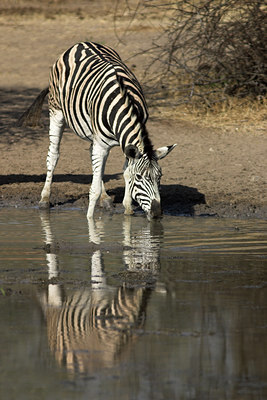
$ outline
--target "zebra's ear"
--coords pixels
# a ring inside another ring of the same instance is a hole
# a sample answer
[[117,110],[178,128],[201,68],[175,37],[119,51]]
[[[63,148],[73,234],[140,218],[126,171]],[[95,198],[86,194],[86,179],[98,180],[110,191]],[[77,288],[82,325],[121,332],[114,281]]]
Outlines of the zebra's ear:
[[173,144],[172,146],[166,146],[159,148],[158,149],[154,151],[154,154],[157,160],[163,159],[165,157],[172,151],[174,147],[176,147],[177,144]]
[[140,153],[138,149],[135,145],[129,144],[131,145],[127,145],[124,151],[125,154],[128,159],[138,159],[140,157]]

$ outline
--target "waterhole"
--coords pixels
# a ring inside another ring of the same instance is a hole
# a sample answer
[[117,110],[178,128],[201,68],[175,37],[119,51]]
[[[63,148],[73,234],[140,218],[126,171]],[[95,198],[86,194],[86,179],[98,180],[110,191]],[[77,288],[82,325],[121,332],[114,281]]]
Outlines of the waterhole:
[[1,209],[0,217],[0,398],[15,399],[213,399],[267,399],[267,369],[266,365],[267,335],[266,271],[267,265],[267,221],[204,218],[166,217],[159,221],[149,222],[142,216],[128,217],[121,215],[98,215],[94,222],[88,225],[85,214],[79,210],[51,211]]

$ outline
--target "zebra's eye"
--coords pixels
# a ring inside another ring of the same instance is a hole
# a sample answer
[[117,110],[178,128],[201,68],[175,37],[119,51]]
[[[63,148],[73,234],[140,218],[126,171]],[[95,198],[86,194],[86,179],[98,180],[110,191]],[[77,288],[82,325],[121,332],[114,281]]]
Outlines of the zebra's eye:
[[138,174],[136,174],[136,179],[138,180],[142,180],[142,175]]

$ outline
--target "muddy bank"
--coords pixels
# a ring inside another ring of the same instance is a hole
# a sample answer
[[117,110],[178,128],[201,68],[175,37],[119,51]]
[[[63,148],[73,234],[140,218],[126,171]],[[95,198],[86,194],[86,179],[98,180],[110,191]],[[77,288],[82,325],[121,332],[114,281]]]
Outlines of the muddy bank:
[[[148,123],[148,129],[155,148],[177,142],[177,146],[170,155],[161,161],[163,174],[161,189],[162,202],[164,213],[175,215],[210,216],[248,218],[267,218],[266,159],[267,137],[259,134],[223,133],[218,130],[200,128],[195,125],[175,120],[165,120],[158,118],[151,118]],[[23,106],[29,104],[38,90],[17,92],[13,91],[6,91],[0,130],[0,207],[37,207],[45,179],[48,142],[48,125],[47,110],[44,110],[42,119],[43,127],[36,129],[15,127],[15,123]],[[67,129],[62,139],[60,160],[55,171],[52,190],[51,207],[73,207],[86,209],[88,204],[88,193],[92,177],[89,156],[90,143],[80,139]],[[122,205],[124,190],[124,181],[122,173],[124,157],[120,147],[112,148],[106,167],[105,186],[114,202],[114,212],[123,212]]]
[[[246,204],[235,204],[219,203],[212,205],[204,203],[204,196],[195,195],[191,193],[188,201],[176,198],[174,202],[170,196],[170,191],[175,194],[179,193],[180,189],[172,190],[165,187],[162,191],[162,195],[163,215],[184,216],[218,217],[227,218],[252,218],[267,219],[267,206],[263,205]],[[17,188],[13,191],[16,193],[9,192],[5,197],[2,196],[0,203],[2,210],[7,207],[26,208],[38,207],[39,195],[40,193],[35,190],[29,190],[25,188],[25,191],[18,192]],[[67,196],[62,193],[57,198],[54,196],[50,206],[57,209],[65,209],[69,208],[82,209],[86,214],[88,202],[87,193],[79,197],[75,198],[75,194]],[[114,207],[111,211],[100,208],[96,208],[96,216],[102,213],[123,213],[123,207],[121,203],[114,203]],[[115,201],[122,201],[123,195],[123,189],[119,188],[108,192]],[[137,206],[135,211],[140,215],[143,213]],[[203,204],[199,198],[203,197]],[[199,199],[201,202],[199,205]]]

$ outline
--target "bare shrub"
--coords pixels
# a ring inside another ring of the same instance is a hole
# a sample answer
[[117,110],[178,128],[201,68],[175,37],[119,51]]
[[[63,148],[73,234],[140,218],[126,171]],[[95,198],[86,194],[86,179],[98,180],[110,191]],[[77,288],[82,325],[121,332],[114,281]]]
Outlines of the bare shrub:
[[[210,107],[214,103],[225,100],[229,96],[265,96],[267,84],[266,75],[266,12],[267,8],[262,0],[202,0],[150,1],[139,1],[143,9],[157,9],[161,12],[165,12],[168,17],[168,21],[163,28],[159,36],[155,39],[152,47],[149,52],[151,59],[147,76],[151,75],[151,67],[157,71],[158,80],[153,76],[150,83],[151,92],[159,94],[158,87],[164,87],[166,96],[171,94],[177,104],[194,100],[200,100]],[[155,80],[159,84],[156,89]]]

